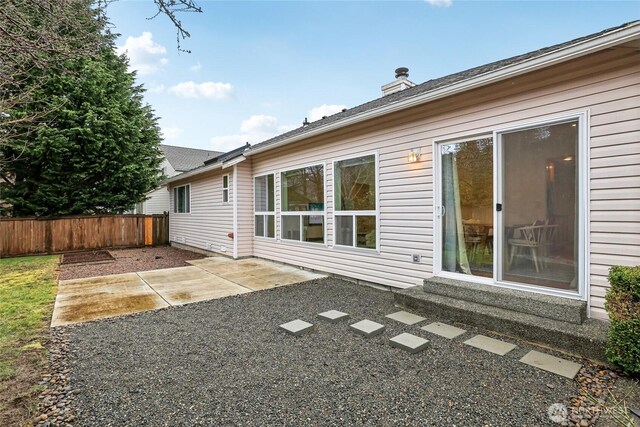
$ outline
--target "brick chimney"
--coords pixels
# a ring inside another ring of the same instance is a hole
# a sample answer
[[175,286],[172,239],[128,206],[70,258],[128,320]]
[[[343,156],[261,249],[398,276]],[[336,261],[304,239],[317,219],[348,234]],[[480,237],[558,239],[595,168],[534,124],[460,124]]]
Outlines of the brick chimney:
[[383,85],[381,88],[384,96],[392,94],[411,87],[416,86],[416,84],[408,80],[409,70],[405,67],[400,67],[395,70],[395,74],[396,80],[390,83]]

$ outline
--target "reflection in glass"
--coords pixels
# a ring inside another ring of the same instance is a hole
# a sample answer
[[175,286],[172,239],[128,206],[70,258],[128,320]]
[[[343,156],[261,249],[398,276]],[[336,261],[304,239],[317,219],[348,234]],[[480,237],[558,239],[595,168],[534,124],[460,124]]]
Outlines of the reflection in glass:
[[578,169],[576,160],[578,145],[578,121],[574,120],[568,122],[501,134],[503,166],[503,258],[502,280],[568,290],[577,290],[578,246]]
[[356,216],[356,231],[357,247],[373,249],[377,248],[376,247],[376,216]]
[[483,138],[456,143],[441,145],[442,185],[442,208],[440,213],[442,217],[442,270],[452,272],[491,277],[493,273],[493,143],[492,138]]
[[353,246],[353,216],[335,216],[336,238],[336,244],[346,246]]
[[282,215],[282,239],[319,243],[324,243],[324,165],[316,165],[281,173],[281,204],[283,212],[298,212],[298,214],[292,214]]
[[339,161],[335,163],[334,192],[335,190],[335,209],[339,211],[368,210],[376,210],[375,163],[375,156],[371,155],[357,158]]
[[281,184],[282,190],[281,194],[282,200],[281,202],[283,211],[301,211],[324,210],[324,167],[321,165],[317,165],[289,171],[282,172],[281,177]]
[[282,239],[291,240],[300,240],[301,234],[300,221],[300,217],[296,215],[292,216],[282,216]]

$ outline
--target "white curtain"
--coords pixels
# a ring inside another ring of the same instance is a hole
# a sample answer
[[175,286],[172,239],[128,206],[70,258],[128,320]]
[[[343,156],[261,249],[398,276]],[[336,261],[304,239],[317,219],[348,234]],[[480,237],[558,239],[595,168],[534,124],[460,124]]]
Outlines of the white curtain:
[[444,210],[442,236],[443,234],[443,268],[445,271],[456,272],[467,274],[471,274],[466,248],[461,212],[460,194],[457,165],[455,157],[455,153],[442,154],[442,189],[443,193],[442,197]]

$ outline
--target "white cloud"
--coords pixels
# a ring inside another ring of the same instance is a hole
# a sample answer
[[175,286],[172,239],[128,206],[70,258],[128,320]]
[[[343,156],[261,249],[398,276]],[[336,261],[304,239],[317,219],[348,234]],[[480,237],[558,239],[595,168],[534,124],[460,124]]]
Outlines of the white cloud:
[[180,97],[187,98],[206,98],[218,100],[230,98],[233,92],[233,87],[230,83],[210,82],[196,83],[192,81],[185,82],[182,82],[168,89],[168,92],[172,93]]
[[178,127],[163,127],[161,130],[162,135],[165,140],[171,139],[175,139],[179,138],[183,131],[184,130]]
[[200,62],[198,60],[198,62],[190,67],[190,70],[194,72],[199,72],[202,68],[202,66]]
[[284,133],[295,128],[293,125],[279,125],[276,117],[265,115],[254,115],[240,123],[240,133],[236,134],[211,137],[211,142],[214,150],[223,151],[228,151],[238,147],[248,142],[252,144],[260,142],[268,139],[279,134]]
[[336,104],[331,105],[323,104],[323,105],[313,108],[309,111],[308,116],[308,120],[311,122],[321,119],[324,116],[329,116],[339,112],[343,110],[347,106],[343,105],[334,105]]
[[125,53],[129,59],[129,65],[130,69],[137,70],[140,75],[145,75],[152,74],[160,70],[160,68],[168,63],[168,59],[163,56],[167,51],[165,47],[153,41],[153,36],[151,32],[144,32],[138,37],[128,36],[123,46],[118,46],[115,51],[119,54]]
[[452,5],[453,1],[451,0],[425,0],[426,2],[432,6],[441,7],[449,7]]

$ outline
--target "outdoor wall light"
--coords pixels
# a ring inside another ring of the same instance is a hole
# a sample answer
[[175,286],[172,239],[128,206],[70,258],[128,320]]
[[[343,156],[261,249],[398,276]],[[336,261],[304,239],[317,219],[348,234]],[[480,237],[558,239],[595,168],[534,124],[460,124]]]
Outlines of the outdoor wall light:
[[420,157],[420,148],[416,148],[412,149],[408,157],[408,162],[412,163],[418,161]]

